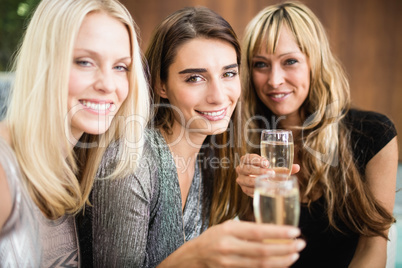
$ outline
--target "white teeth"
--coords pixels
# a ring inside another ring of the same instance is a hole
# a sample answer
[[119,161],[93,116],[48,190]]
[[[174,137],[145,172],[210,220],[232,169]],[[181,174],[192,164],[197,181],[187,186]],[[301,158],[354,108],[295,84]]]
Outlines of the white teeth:
[[274,98],[281,98],[285,96],[287,94],[276,94],[272,95]]
[[222,115],[223,113],[224,115],[225,109],[222,110],[217,112],[201,112],[200,110],[200,113],[210,116],[214,116],[213,117]]
[[104,103],[98,104],[100,103],[94,103],[87,101],[81,101],[82,104],[87,107],[91,109],[96,110],[103,111],[109,109],[109,107],[112,105],[109,103]]

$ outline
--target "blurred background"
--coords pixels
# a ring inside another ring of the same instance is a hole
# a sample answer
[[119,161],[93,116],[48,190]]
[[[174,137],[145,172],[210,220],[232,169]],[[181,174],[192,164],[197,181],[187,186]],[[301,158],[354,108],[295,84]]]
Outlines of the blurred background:
[[[361,109],[375,111],[385,114],[395,123],[398,133],[402,133],[402,23],[402,0],[302,0],[318,17],[326,29],[334,53],[344,65],[350,81],[352,101],[354,106]],[[223,16],[233,27],[237,34],[241,39],[248,21],[266,6],[281,2],[277,0],[142,0],[121,0],[131,13],[139,28],[142,50],[146,49],[152,31],[167,15],[185,6],[206,6]],[[4,103],[7,89],[12,80],[12,75],[8,74],[11,57],[17,47],[29,16],[39,0],[0,0],[0,115],[5,108]],[[397,192],[396,197],[395,214],[398,219],[398,245],[396,267],[402,267],[402,192]],[[399,164],[397,188],[402,189],[402,165]],[[399,159],[402,160],[402,140],[399,138]]]
[[[402,0],[396,0],[302,0],[318,17],[326,29],[333,51],[343,64],[349,77],[350,81],[352,100],[355,106],[362,109],[377,111],[386,115],[391,118],[397,127],[398,133],[402,133],[402,30]],[[143,0],[120,0],[130,11],[139,28],[141,39],[142,37],[141,47],[145,50],[153,29],[169,14],[182,7],[200,5],[209,7],[224,17],[233,27],[241,39],[247,22],[263,8],[271,4],[281,2],[277,0]],[[26,21],[39,0],[0,0],[0,73],[8,70],[11,56],[14,52],[22,36]],[[402,159],[402,142],[399,142],[399,159]]]
[[[377,111],[387,115],[396,124],[398,133],[402,133],[402,17],[402,0],[302,0],[318,17],[326,29],[333,51],[343,64],[349,77],[351,90],[352,100],[355,106],[362,109]],[[202,5],[211,8],[222,16],[232,25],[238,36],[242,38],[244,30],[247,24],[260,10],[269,5],[281,2],[277,0],[151,0],[121,0],[131,12],[139,28],[142,39],[142,48],[146,48],[153,29],[169,14],[182,7]],[[399,145],[399,159],[402,159],[402,141]]]

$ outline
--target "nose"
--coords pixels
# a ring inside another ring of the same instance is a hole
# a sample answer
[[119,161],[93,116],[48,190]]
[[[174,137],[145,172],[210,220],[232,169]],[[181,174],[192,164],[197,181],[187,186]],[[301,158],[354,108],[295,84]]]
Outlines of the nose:
[[268,79],[268,84],[273,88],[277,88],[284,83],[284,76],[283,71],[281,67],[276,65],[272,65],[271,70]]
[[207,96],[207,102],[211,104],[220,104],[224,102],[225,98],[225,89],[223,85],[219,79],[214,79],[216,80],[212,80],[208,85]]
[[99,91],[102,91],[106,93],[112,92],[116,90],[116,83],[114,79],[113,71],[104,69],[104,70],[99,69],[96,80],[95,85],[95,89]]

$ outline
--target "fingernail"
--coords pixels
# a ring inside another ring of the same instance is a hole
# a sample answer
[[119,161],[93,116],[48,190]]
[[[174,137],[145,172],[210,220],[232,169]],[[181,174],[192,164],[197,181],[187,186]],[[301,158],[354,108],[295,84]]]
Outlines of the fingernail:
[[295,261],[299,258],[299,254],[297,253],[293,254],[291,256],[292,261]]
[[305,241],[303,240],[298,240],[296,246],[297,250],[299,251],[303,249],[306,245]]
[[288,231],[288,235],[291,237],[296,237],[300,235],[300,230],[298,229],[291,229]]
[[263,159],[265,160],[262,161],[262,165],[265,167],[268,167],[269,165],[269,164],[268,160]]

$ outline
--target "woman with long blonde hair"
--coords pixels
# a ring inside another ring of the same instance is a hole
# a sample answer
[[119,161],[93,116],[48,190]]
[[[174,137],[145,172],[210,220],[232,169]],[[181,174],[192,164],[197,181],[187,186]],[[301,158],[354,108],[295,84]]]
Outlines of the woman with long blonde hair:
[[[301,171],[297,174],[301,190],[302,207],[299,227],[307,245],[294,267],[385,267],[388,228],[394,221],[392,214],[394,202],[398,154],[396,132],[394,125],[386,116],[376,113],[351,109],[349,82],[341,66],[332,53],[323,27],[316,16],[304,5],[293,1],[267,7],[252,19],[246,29],[244,40],[242,80],[244,93],[244,107],[250,130],[269,128],[291,129],[295,138],[294,162],[300,165]],[[266,172],[267,166],[262,166],[263,160],[258,154],[259,132],[250,131],[248,138],[249,151],[254,153],[243,157],[243,164],[238,166],[238,181],[244,192],[252,196],[255,176]]]
[[66,264],[78,266],[80,262],[74,216],[82,210],[88,199],[99,164],[106,147],[115,140],[123,141],[120,152],[120,160],[112,176],[121,176],[135,169],[137,163],[130,158],[131,153],[141,154],[143,130],[130,122],[146,123],[149,107],[148,90],[134,23],[128,11],[117,0],[42,0],[31,19],[15,62],[15,78],[10,105],[5,119],[0,124],[0,264],[14,267],[51,267]]

